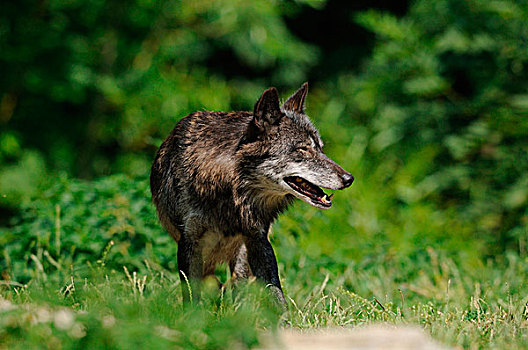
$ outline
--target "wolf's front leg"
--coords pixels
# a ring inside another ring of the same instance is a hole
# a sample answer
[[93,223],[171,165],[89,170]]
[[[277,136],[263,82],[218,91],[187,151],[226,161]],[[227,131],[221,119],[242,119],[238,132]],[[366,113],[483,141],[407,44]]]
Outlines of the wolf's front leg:
[[268,230],[264,230],[247,237],[245,243],[247,250],[247,257],[252,274],[257,278],[264,282],[271,292],[277,299],[283,308],[286,308],[286,303],[280,283],[276,258],[272,246],[268,239]]
[[193,219],[191,219],[186,223],[184,231],[178,243],[177,262],[182,288],[183,301],[186,303],[190,302],[191,296],[194,301],[198,301],[200,294],[200,286],[203,275],[203,261],[201,248],[199,242],[199,238],[203,232],[202,226]]

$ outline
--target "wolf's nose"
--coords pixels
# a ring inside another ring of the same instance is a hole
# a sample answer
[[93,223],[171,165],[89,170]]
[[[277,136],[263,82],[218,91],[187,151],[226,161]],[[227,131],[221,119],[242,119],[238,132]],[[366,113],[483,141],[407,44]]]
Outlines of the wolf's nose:
[[341,176],[343,183],[344,188],[348,187],[353,183],[354,179],[354,177],[349,173],[345,173],[345,174]]

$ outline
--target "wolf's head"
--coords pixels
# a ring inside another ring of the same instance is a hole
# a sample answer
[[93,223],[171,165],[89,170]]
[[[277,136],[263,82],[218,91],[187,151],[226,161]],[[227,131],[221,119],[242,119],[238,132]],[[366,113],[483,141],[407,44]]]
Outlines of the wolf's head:
[[286,100],[284,104],[280,106],[278,93],[275,88],[270,88],[265,91],[255,105],[252,119],[248,127],[247,134],[244,138],[244,142],[248,147],[245,156],[244,166],[252,168],[252,174],[255,185],[260,186],[262,190],[277,195],[285,195],[290,194],[318,208],[327,209],[331,207],[331,198],[321,188],[340,190],[350,186],[354,180],[353,176],[325,155],[322,149],[323,143],[319,134],[304,112],[305,99],[308,91],[308,84],[304,83],[302,87]]

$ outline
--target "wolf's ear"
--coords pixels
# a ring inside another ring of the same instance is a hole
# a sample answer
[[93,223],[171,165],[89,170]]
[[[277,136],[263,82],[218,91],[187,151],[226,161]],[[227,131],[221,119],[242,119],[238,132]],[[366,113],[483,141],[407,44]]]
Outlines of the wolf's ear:
[[280,119],[282,115],[279,102],[279,96],[276,88],[272,87],[264,91],[254,107],[253,119],[250,125],[250,129],[248,130],[250,138],[255,138],[259,134],[266,132],[272,124],[274,124]]
[[289,97],[283,105],[284,110],[300,113],[304,112],[305,103],[305,99],[308,91],[308,84],[306,81],[296,92]]

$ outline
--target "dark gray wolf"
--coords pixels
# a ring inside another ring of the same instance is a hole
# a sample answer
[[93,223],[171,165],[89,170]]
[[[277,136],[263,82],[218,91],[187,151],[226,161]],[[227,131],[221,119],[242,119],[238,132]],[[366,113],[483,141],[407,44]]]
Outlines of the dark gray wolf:
[[182,281],[184,302],[190,300],[189,290],[186,286],[190,282],[193,298],[198,297],[200,280],[209,275],[213,275],[217,264],[223,262],[228,263],[234,279],[254,276],[266,284],[281,304],[285,304],[278,273],[276,258],[268,237],[270,225],[283,210],[297,198],[321,209],[330,209],[332,196],[327,195],[321,188],[340,190],[350,186],[354,177],[322,152],[323,143],[318,132],[303,111],[308,87],[306,83],[280,106],[277,89],[271,88],[265,90],[251,112],[221,112],[201,111],[193,113],[180,120],[159,149],[151,170],[150,183],[153,200],[162,225],[178,243],[177,263]]

